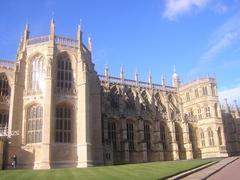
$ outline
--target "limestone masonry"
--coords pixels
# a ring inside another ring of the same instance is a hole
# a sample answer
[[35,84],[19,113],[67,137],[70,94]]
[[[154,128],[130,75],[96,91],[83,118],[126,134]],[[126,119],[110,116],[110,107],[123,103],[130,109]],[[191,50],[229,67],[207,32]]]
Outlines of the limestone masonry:
[[[172,77],[172,86],[167,86],[163,76],[161,85],[153,83],[150,74],[148,82],[140,82],[136,71],[134,80],[125,80],[123,69],[121,69],[120,78],[109,76],[107,65],[104,75],[98,75],[94,68],[91,55],[91,39],[88,39],[87,46],[83,45],[81,27],[78,26],[76,40],[55,35],[55,25],[52,19],[50,26],[50,35],[34,38],[29,38],[29,28],[26,24],[23,38],[20,42],[15,62],[11,61],[0,60],[0,130],[2,134],[0,138],[0,165],[9,169],[11,162],[10,156],[17,155],[19,168],[45,169],[59,167],[86,167],[95,165],[108,164],[136,163],[154,161],[219,157],[223,157],[240,154],[240,111],[235,100],[234,106],[228,106],[227,99],[222,107],[219,102],[216,79],[209,77],[195,80],[182,85],[178,75],[175,71]],[[3,136],[4,132],[9,135],[16,130],[20,134],[9,137]]]

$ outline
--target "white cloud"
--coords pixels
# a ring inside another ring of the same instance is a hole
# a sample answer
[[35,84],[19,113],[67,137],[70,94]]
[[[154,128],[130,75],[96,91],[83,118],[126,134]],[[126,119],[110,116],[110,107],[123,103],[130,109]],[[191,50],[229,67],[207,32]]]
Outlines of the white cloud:
[[220,2],[217,3],[217,4],[212,7],[212,10],[217,13],[220,14],[222,14],[228,11],[229,7],[226,5]]
[[237,100],[239,104],[240,102],[240,86],[237,86],[237,87],[226,89],[219,92],[219,98],[222,103],[225,97],[226,98],[228,99],[229,104],[232,104],[234,100]]
[[207,49],[203,54],[201,58],[202,60],[207,61],[208,61],[215,56],[231,45],[235,42],[240,39],[240,20],[239,22],[240,16],[240,12],[229,19],[220,27],[215,31],[210,40],[210,41],[209,45]]
[[177,16],[190,12],[193,8],[200,9],[205,7],[210,1],[211,0],[165,0],[165,9],[163,13],[163,17],[164,17],[171,20],[175,20],[177,17]]

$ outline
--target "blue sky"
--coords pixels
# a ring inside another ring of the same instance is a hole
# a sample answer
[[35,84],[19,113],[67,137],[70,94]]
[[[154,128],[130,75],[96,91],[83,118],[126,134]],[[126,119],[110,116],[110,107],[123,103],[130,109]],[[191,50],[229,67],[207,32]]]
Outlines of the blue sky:
[[99,74],[103,74],[105,64],[108,63],[110,74],[114,76],[119,76],[120,67],[122,64],[124,68],[125,78],[134,79],[134,72],[137,66],[141,80],[146,80],[150,70],[154,81],[159,84],[161,75],[164,74],[168,84],[171,84],[171,78],[174,64],[183,83],[208,74],[217,76],[218,86],[221,98],[226,96],[231,100],[236,99],[240,101],[240,19],[240,0],[130,0],[58,0],[10,0],[8,1],[1,1],[0,12],[0,58],[14,60],[19,39],[24,29],[26,22],[30,23],[30,36],[34,37],[48,34],[50,20],[53,15],[56,23],[56,34],[73,38],[76,38],[76,32],[77,26],[82,18],[82,24],[85,43],[88,36],[91,36],[93,43],[93,60],[96,65],[96,69]]

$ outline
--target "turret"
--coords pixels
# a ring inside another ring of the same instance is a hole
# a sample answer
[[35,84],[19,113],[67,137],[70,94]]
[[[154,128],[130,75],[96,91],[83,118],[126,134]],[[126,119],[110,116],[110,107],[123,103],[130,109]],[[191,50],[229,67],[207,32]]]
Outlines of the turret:
[[172,77],[172,86],[176,88],[179,88],[181,84],[179,75],[176,73],[176,69],[174,65],[174,71]]

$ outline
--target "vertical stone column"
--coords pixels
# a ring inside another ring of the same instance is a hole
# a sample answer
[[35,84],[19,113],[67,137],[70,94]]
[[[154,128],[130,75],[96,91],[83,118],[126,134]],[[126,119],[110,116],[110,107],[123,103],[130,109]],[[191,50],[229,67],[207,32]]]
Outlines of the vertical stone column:
[[156,153],[156,160],[164,160],[164,157],[163,146],[161,142],[160,135],[160,121],[154,121],[154,142],[153,142],[155,145],[154,150]]
[[90,100],[89,95],[88,72],[86,63],[83,59],[79,59],[77,65],[78,77],[76,86],[78,94],[77,107],[77,115],[76,119],[77,129],[77,154],[78,158],[77,163],[77,167],[80,168],[85,167],[92,166],[92,162],[91,147],[92,145],[90,141],[91,137],[90,129],[89,106]]
[[54,137],[53,133],[54,131],[55,130],[51,131],[55,118],[52,112],[55,107],[54,105],[53,107],[53,80],[52,75],[53,77],[52,71],[52,67],[54,56],[54,32],[50,32],[50,39],[48,47],[47,59],[45,60],[44,65],[46,67],[44,83],[43,96],[44,97],[43,104],[43,115],[42,136],[42,147],[41,145],[43,155],[41,157],[40,164],[35,164],[34,167],[36,169],[48,169],[50,168],[51,160],[51,144],[53,139],[52,134]]
[[175,127],[175,123],[172,121],[168,121],[168,127],[170,131],[170,134],[169,134],[171,138],[169,139],[171,139],[170,144],[172,148],[172,154],[173,160],[179,160],[179,152],[178,145],[176,141]]
[[187,122],[183,122],[182,124],[183,136],[183,140],[184,146],[186,153],[186,159],[193,159],[192,146],[191,141],[190,143],[189,127]]
[[142,158],[142,162],[147,162],[148,160],[147,150],[146,143],[144,137],[144,124],[142,119],[139,119],[138,122],[139,139],[140,143],[139,141],[139,146],[140,158]]
[[129,163],[130,161],[129,146],[127,139],[127,128],[126,123],[127,123],[125,118],[124,117],[120,117],[121,127],[121,137],[123,145],[123,159],[124,163]]

